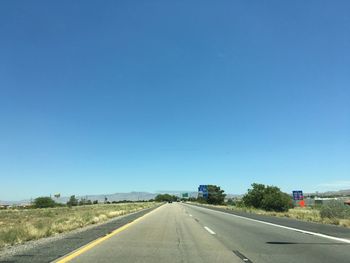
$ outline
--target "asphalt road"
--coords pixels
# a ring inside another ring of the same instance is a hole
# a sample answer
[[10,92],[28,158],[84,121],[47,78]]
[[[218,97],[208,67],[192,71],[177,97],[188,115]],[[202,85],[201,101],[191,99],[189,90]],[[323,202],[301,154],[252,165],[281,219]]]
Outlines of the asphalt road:
[[[350,243],[339,240],[307,234],[290,229],[283,228],[221,212],[195,206],[177,203],[173,203],[162,206],[143,217],[133,224],[86,251],[77,255],[69,262],[153,262],[166,263],[179,262],[240,262],[279,263],[286,262],[290,263],[299,262],[317,263],[328,262],[350,262]],[[344,236],[350,240],[350,236]]]
[[200,262],[241,263],[242,261],[213,235],[208,232],[204,227],[186,213],[187,208],[185,206],[175,203],[164,205],[147,215],[136,223],[75,258],[69,262],[76,263],[81,262],[88,263],[103,262],[140,263],[160,263],[191,262],[195,263]]
[[[275,226],[225,213],[220,212],[198,207],[186,205],[186,211],[194,217],[198,219],[200,224],[210,227],[216,234],[216,238],[232,251],[237,251],[242,254],[252,262],[267,263],[281,262],[296,263],[304,262],[311,263],[350,262],[350,243],[342,242],[322,237],[315,236]],[[301,221],[292,220],[294,225]],[[349,233],[344,227],[344,232]],[[350,234],[346,237],[350,240]],[[313,227],[315,224],[308,224]],[[300,223],[305,227],[306,224]]]

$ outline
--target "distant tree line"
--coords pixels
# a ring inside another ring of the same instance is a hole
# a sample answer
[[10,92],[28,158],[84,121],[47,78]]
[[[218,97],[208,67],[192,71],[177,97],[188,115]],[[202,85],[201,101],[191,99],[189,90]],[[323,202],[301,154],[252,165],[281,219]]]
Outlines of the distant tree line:
[[[92,201],[86,198],[81,198],[80,200],[74,195],[72,195],[66,203],[67,204],[58,203],[50,197],[39,197],[35,199],[32,203],[32,208],[46,208],[59,207],[66,206],[70,207],[77,206],[94,205],[99,204],[99,201],[97,200]],[[155,200],[151,199],[153,200],[141,200],[135,201],[127,200],[113,201],[109,201],[107,197],[105,197],[104,200],[103,204],[113,204],[124,203],[145,202],[151,202]]]
[[155,197],[155,201],[159,202],[180,201],[190,201],[195,202],[212,204],[217,205],[224,204],[224,202],[226,195],[222,189],[218,186],[214,185],[209,185],[207,186],[208,192],[208,198],[199,197],[197,198],[193,197],[185,198],[181,198],[177,196],[168,194],[159,194]]
[[173,202],[174,200],[174,202],[178,200],[179,198],[177,196],[168,194],[159,194],[155,197],[155,201],[158,202],[171,202],[169,201]]

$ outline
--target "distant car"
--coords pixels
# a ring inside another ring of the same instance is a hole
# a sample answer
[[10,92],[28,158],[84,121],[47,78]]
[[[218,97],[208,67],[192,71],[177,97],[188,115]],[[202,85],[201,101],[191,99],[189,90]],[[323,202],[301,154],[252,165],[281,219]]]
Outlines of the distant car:
[[172,201],[168,201],[168,203],[172,203]]

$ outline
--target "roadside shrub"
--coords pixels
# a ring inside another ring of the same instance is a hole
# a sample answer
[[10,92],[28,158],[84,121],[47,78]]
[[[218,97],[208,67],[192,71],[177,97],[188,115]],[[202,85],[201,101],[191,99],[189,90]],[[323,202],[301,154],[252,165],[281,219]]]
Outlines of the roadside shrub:
[[245,204],[243,200],[238,200],[235,202],[235,206],[239,208],[244,208],[245,206]]
[[67,204],[69,207],[76,206],[79,204],[79,200],[74,196],[76,195],[72,195],[67,203]]
[[271,211],[282,212],[288,211],[293,206],[292,203],[290,196],[288,194],[281,192],[279,188],[275,187],[270,187],[268,186],[265,191],[263,199],[261,208],[267,211]]
[[37,208],[44,208],[55,207],[56,205],[56,203],[52,198],[48,197],[39,197],[34,200],[34,207]]
[[252,184],[253,189],[248,189],[248,192],[243,198],[244,205],[248,207],[253,207],[258,209],[262,209],[268,211],[285,212],[292,208],[293,204],[291,198],[288,194],[282,192],[278,187],[272,186],[266,186],[262,184],[257,184]]
[[227,205],[232,206],[236,205],[236,203],[234,199],[230,198],[229,198],[226,203]]
[[329,218],[331,219],[336,218],[345,219],[350,218],[350,207],[340,202],[335,200],[331,200],[328,204],[322,205],[320,209],[320,214],[321,218]]

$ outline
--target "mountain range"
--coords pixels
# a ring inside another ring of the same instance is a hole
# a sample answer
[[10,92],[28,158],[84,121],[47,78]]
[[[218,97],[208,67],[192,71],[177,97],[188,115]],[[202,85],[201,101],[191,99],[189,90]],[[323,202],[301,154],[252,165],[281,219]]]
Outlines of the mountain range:
[[[177,196],[182,197],[182,193],[188,193],[188,197],[197,197],[198,192],[192,191],[166,191],[162,192],[153,193],[147,192],[134,192],[122,193],[106,194],[88,195],[84,195],[76,196],[76,198],[80,200],[80,199],[84,198],[87,200],[95,201],[96,199],[99,203],[103,203],[106,197],[108,202],[128,200],[126,201],[138,201],[145,200],[145,201],[153,199],[159,194],[163,194],[166,193]],[[327,196],[350,196],[350,189],[346,190],[332,191],[317,193],[318,197]],[[0,205],[17,205],[30,204],[32,200],[10,201],[0,201]],[[69,200],[70,196],[65,196],[57,198],[52,197],[56,202],[61,203],[65,203]],[[225,198],[238,198],[243,196],[241,195],[231,194],[227,194]],[[311,195],[316,195],[315,193],[305,193],[304,196]]]

